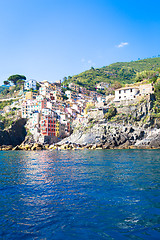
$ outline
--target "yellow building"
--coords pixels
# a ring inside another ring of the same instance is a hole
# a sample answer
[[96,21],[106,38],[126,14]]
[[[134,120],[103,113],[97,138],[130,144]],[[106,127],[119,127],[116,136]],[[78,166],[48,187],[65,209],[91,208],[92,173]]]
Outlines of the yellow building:
[[27,100],[31,100],[36,99],[36,95],[37,97],[38,93],[34,91],[28,91],[30,92],[26,92],[25,95],[25,99]]
[[60,123],[57,119],[56,124],[56,137],[59,137],[60,133]]

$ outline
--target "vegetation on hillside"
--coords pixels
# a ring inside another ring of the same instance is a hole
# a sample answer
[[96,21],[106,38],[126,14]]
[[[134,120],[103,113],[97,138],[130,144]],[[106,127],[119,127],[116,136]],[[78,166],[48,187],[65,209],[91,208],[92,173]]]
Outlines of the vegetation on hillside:
[[154,83],[156,81],[157,77],[159,74],[159,72],[158,71],[148,70],[150,71],[144,70],[146,71],[138,72],[136,74],[135,81],[138,82],[140,82],[144,80],[144,79],[153,81]]
[[70,82],[74,82],[74,83],[86,88],[90,90],[95,90],[96,84],[100,83],[101,82],[105,82],[110,83],[111,87],[115,82],[119,82],[121,85],[133,83],[137,81],[141,81],[144,77],[152,77],[152,78],[156,76],[157,71],[160,67],[160,57],[156,58],[152,58],[141,60],[129,62],[120,62],[112,64],[111,65],[100,68],[94,68],[92,67],[91,69],[74,76],[65,77],[63,83],[64,85],[68,86]]
[[154,109],[156,114],[159,114],[156,116],[160,117],[159,113],[160,115],[160,81],[158,81],[154,86],[154,93],[156,100],[154,103]]
[[11,75],[7,80],[15,85],[24,83],[24,82],[26,79],[27,78],[23,75],[19,75],[18,74],[14,75]]
[[1,85],[3,86],[0,86],[0,95],[1,93],[2,92],[6,89],[10,89],[9,88],[8,86]]
[[0,101],[0,107],[1,111],[5,106],[10,106],[13,102],[13,100],[10,100],[6,101]]
[[117,111],[115,107],[111,107],[111,109],[110,107],[107,113],[106,112],[104,117],[108,120],[109,120],[116,115]]
[[0,115],[0,130],[3,130],[10,127],[15,120],[15,115],[14,117],[15,113],[14,111],[13,111],[8,114],[10,115],[6,114],[5,116]]
[[[17,111],[15,111],[19,109],[15,107],[14,107],[12,108],[11,108],[9,112],[6,112],[2,114],[0,114],[0,130],[4,130],[6,128],[10,127],[13,122],[17,119]],[[0,101],[0,110],[5,110],[3,109],[7,106],[9,106],[15,101],[13,100],[9,100],[7,101]]]
[[154,92],[157,102],[158,100],[160,104],[160,81],[156,83],[154,87]]
[[21,86],[19,85],[15,86],[11,86],[10,88],[3,88],[3,89],[0,93],[0,98],[8,98],[17,97],[19,92],[21,88]]

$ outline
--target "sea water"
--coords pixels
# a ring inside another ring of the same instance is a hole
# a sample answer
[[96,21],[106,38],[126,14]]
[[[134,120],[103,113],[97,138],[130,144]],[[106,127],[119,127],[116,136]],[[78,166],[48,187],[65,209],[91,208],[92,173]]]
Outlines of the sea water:
[[97,150],[93,151],[85,150],[79,150],[75,151],[18,151],[0,152],[0,239],[26,239],[83,240],[124,239],[143,239],[147,240],[160,239],[160,150]]

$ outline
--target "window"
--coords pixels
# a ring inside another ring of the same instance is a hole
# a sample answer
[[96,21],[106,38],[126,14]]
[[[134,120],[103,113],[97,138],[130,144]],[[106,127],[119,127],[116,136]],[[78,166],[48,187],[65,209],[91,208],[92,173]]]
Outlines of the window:
[[130,89],[130,92],[132,92],[132,89]]
[[121,92],[121,90],[119,90],[119,95]]

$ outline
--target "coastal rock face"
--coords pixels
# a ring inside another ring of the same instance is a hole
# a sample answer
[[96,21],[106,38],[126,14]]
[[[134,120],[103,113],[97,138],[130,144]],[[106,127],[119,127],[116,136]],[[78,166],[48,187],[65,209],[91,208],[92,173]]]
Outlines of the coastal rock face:
[[139,148],[160,148],[160,129],[153,129],[149,131],[148,132],[147,137],[141,140],[136,142],[135,146],[137,146]]
[[3,145],[11,145],[15,147],[15,146],[19,145],[24,141],[26,134],[25,123],[26,125],[26,119],[20,119],[18,120],[12,124],[11,128],[10,128],[6,130],[0,130],[0,143],[1,147]]
[[59,143],[60,145],[65,144],[75,144],[86,145],[86,148],[96,149],[99,148],[108,149],[117,148],[122,149],[129,148],[129,146],[131,146],[137,148],[144,148],[142,147],[151,148],[159,148],[160,146],[160,129],[146,129],[138,127],[127,125],[124,126],[119,124],[111,123],[104,123],[102,124],[97,124],[90,129],[85,131],[78,131],[74,132],[71,136],[65,139]]
[[[95,115],[94,118],[86,117],[85,121],[78,123],[78,121],[75,121],[75,129],[72,135],[67,138],[62,140],[59,144],[80,144],[89,148],[95,149],[98,148],[109,149],[116,148],[120,149],[129,148],[160,148],[160,122],[159,118],[154,118],[153,103],[153,99],[151,99],[152,95],[144,100],[131,105],[125,106],[118,106],[116,115],[111,121],[105,118],[105,116],[100,118]],[[92,147],[89,146],[92,145]]]
[[159,118],[154,118],[154,113],[153,104],[154,96],[150,95],[144,99],[142,98],[138,103],[138,101],[133,104],[127,105],[122,105],[117,106],[117,113],[111,121],[101,116],[101,118],[98,114],[91,118],[86,116],[83,122],[74,121],[75,129],[72,135],[59,143],[62,144],[74,144],[74,143],[83,145],[87,148],[95,149],[99,148],[108,149],[116,148],[120,149],[129,148],[160,148],[160,122]]
[[85,131],[81,130],[75,132],[69,137],[60,142],[61,144],[68,143],[84,144],[101,144],[106,148],[118,147],[128,141],[129,141],[131,146],[132,145],[137,141],[135,140],[141,139],[144,137],[145,133],[142,129],[136,128],[134,128],[130,126],[125,126],[118,124],[106,123],[102,123],[104,124],[96,124],[91,128]]

